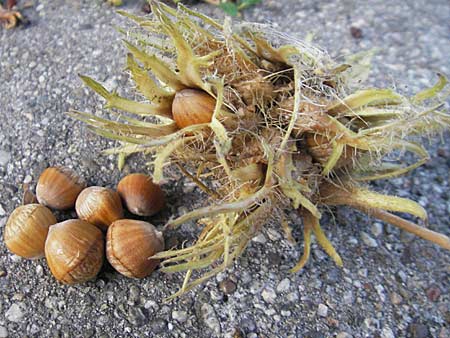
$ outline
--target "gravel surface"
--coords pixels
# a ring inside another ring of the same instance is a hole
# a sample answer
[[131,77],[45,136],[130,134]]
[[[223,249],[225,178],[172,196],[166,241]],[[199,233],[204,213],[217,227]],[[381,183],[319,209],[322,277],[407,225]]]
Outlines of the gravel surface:
[[[76,286],[62,286],[53,279],[44,259],[30,262],[13,255],[0,242],[0,337],[38,336],[43,337],[117,337],[209,337],[213,336],[236,337],[450,337],[449,275],[450,271],[450,254],[438,247],[347,209],[341,209],[321,223],[343,258],[345,267],[340,270],[314,243],[311,260],[302,273],[294,275],[287,273],[301,254],[302,246],[287,244],[277,224],[270,226],[253,241],[235,267],[184,296],[169,303],[161,300],[175,291],[182,281],[182,275],[167,275],[157,272],[143,280],[126,279],[106,264],[97,280]],[[73,167],[92,184],[114,187],[123,174],[144,168],[145,160],[138,156],[129,161],[123,173],[117,172],[115,158],[99,156],[99,152],[112,144],[89,133],[84,126],[63,115],[70,107],[93,111],[101,106],[101,100],[82,86],[77,73],[93,75],[112,89],[124,85],[128,79],[122,72],[125,53],[114,27],[124,22],[110,7],[98,1],[37,1],[23,13],[31,20],[28,26],[9,31],[0,30],[0,237],[8,216],[20,202],[23,182],[35,183],[41,171],[49,165],[61,164]],[[433,83],[437,71],[450,75],[450,3],[446,0],[376,1],[268,0],[244,13],[247,20],[272,23],[281,30],[301,38],[310,32],[315,34],[315,41],[337,57],[362,49],[377,47],[371,84],[386,84],[408,93]],[[376,184],[378,190],[418,200],[429,211],[431,228],[449,234],[450,193],[449,188],[450,143],[429,144],[431,159],[426,165],[403,177]],[[170,182],[164,185],[170,208],[150,220],[159,227],[173,214],[178,214],[201,203],[201,193],[174,173]],[[187,224],[169,236],[168,240],[175,244],[195,237],[195,225]],[[193,6],[210,15],[221,17],[222,11],[204,3]],[[290,221],[295,230],[293,235],[301,241],[297,218],[292,213]],[[128,1],[127,9],[140,12],[140,3]],[[61,219],[76,216],[70,212],[56,215]]]

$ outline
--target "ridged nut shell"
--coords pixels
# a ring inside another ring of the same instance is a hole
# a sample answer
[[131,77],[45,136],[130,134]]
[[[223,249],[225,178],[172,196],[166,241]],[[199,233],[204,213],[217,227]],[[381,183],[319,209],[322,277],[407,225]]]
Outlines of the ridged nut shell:
[[136,173],[128,175],[121,180],[118,185],[117,190],[125,205],[131,213],[142,216],[150,216],[156,213],[162,209],[164,205],[164,194],[159,185],[154,184],[150,176],[143,174]]
[[138,278],[143,278],[149,275],[156,267],[159,263],[159,260],[149,258],[164,249],[164,242],[162,234],[152,224],[142,221],[125,219],[114,222],[108,229],[106,243],[106,256],[111,265],[119,272],[127,277]]
[[56,279],[66,284],[71,284],[82,283],[95,277],[101,269],[104,259],[104,245],[103,234],[97,227],[82,220],[75,219],[65,221],[51,226],[49,232],[45,245],[45,254],[49,268]]
[[7,221],[4,231],[4,241],[7,247],[12,253],[25,258],[36,259],[44,256],[44,251],[45,243],[50,226],[58,222],[50,210],[44,206],[37,204],[28,204],[19,207],[14,210]]
[[59,166],[57,167],[51,167],[44,170],[38,181],[36,189],[36,196],[39,203],[57,210],[63,210],[73,208],[76,200],[79,194],[84,188],[86,186],[85,181],[72,170],[68,168]]
[[113,190],[105,187],[92,186],[85,189],[81,192],[76,201],[76,211],[79,218],[99,227],[101,230],[106,230],[111,223],[119,219],[123,218],[123,208],[119,194]]
[[188,126],[197,124],[208,123],[211,121],[214,110],[217,101],[210,95],[203,91],[195,89],[184,89],[176,93],[176,94],[172,104],[172,112],[173,118],[179,128],[184,128]]

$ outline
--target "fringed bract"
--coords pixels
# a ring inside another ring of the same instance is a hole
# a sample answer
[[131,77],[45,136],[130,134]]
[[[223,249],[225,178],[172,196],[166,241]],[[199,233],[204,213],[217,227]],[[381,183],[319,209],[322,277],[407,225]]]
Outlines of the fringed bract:
[[[180,5],[178,11],[152,1],[152,17],[138,17],[125,13],[139,27],[127,33],[127,68],[143,99],[137,102],[107,91],[101,84],[86,76],[81,77],[84,83],[106,99],[106,108],[128,113],[136,117],[121,113],[118,120],[111,121],[76,111],[69,113],[74,117],[85,122],[99,135],[121,142],[118,148],[107,150],[107,154],[118,154],[121,166],[126,156],[140,151],[154,155],[154,182],[163,182],[163,167],[174,163],[204,191],[210,196],[210,205],[192,211],[168,222],[167,227],[172,228],[190,220],[200,220],[203,229],[195,244],[189,247],[159,253],[154,257],[162,260],[162,272],[186,272],[185,282],[175,296],[184,293],[232,264],[242,253],[250,240],[268,220],[270,215],[279,214],[288,207],[297,209],[303,219],[304,253],[299,262],[292,270],[299,271],[308,261],[312,234],[339,266],[343,261],[319,225],[323,206],[348,205],[450,249],[449,238],[395,216],[390,212],[405,212],[426,221],[426,212],[419,204],[403,198],[382,195],[369,190],[363,183],[367,181],[394,177],[416,168],[428,159],[427,151],[418,143],[411,141],[412,136],[430,135],[449,127],[450,117],[441,110],[447,80],[441,74],[436,85],[411,97],[406,97],[390,89],[358,88],[368,72],[367,60],[370,53],[351,56],[348,64],[336,64],[322,51],[306,43],[292,39],[260,25],[243,23],[232,27],[227,20],[224,25]],[[187,89],[199,90],[214,98],[215,106],[206,123],[179,126],[172,118],[172,103],[177,92]],[[382,161],[385,157],[395,151],[407,151],[419,156],[416,163],[404,166]],[[196,280],[190,279],[196,270],[207,271]]]

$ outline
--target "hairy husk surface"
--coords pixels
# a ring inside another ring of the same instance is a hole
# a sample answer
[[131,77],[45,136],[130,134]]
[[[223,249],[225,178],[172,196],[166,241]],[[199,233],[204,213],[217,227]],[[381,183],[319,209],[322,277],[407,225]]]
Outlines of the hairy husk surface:
[[[182,6],[177,10],[152,2],[152,16],[138,17],[122,12],[136,24],[136,28],[126,31],[127,68],[142,98],[138,101],[127,99],[107,90],[92,78],[82,76],[83,82],[106,99],[105,108],[116,114],[118,119],[110,120],[74,110],[69,115],[85,122],[97,134],[121,142],[119,147],[106,150],[106,154],[118,154],[120,167],[128,155],[141,152],[152,156],[154,182],[163,182],[164,166],[175,165],[210,196],[207,206],[194,210],[169,221],[166,228],[174,228],[187,221],[197,220],[203,231],[192,246],[160,252],[156,257],[162,259],[162,272],[186,272],[185,282],[174,296],[182,294],[228,267],[242,254],[250,240],[271,217],[278,217],[289,239],[290,230],[282,214],[287,209],[297,209],[303,221],[304,253],[292,271],[300,271],[308,261],[312,234],[320,245],[340,267],[343,261],[320,227],[321,212],[329,206],[347,205],[450,249],[449,238],[397,216],[391,212],[407,213],[427,222],[426,210],[414,201],[371,191],[366,182],[401,175],[423,164],[429,157],[422,145],[411,140],[443,131],[450,125],[450,116],[442,111],[447,81],[440,74],[437,84],[408,98],[390,89],[361,88],[361,83],[367,77],[370,52],[351,56],[342,64],[335,63],[324,52],[309,44],[289,37],[257,24],[241,23],[233,26],[227,21],[222,24]],[[188,88],[202,89],[217,100],[211,123],[198,124],[179,129],[171,117],[171,106],[176,92]],[[417,158],[417,162],[407,165],[401,164],[399,156],[411,151]]]

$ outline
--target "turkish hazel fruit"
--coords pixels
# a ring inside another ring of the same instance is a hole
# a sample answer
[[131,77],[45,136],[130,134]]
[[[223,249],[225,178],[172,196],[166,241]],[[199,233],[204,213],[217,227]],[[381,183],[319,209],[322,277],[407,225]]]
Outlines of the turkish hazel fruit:
[[130,212],[136,215],[143,216],[151,216],[161,210],[164,205],[164,194],[159,185],[154,184],[150,176],[143,174],[136,173],[125,176],[119,183],[117,187],[117,191],[121,197],[125,205]]
[[51,167],[44,170],[39,178],[36,189],[36,196],[39,203],[58,210],[63,210],[73,208],[76,200],[79,194],[84,188],[86,185],[84,180],[71,169],[64,167],[58,166],[56,167]]
[[[342,63],[335,62],[320,48],[263,25],[241,22],[234,26],[220,23],[181,5],[175,9],[152,0],[152,14],[143,18],[120,12],[137,24],[125,37],[127,68],[136,91],[134,100],[119,96],[118,91],[110,92],[101,84],[88,76],[81,77],[85,84],[105,99],[105,109],[112,109],[116,118],[112,120],[73,110],[70,115],[88,124],[91,130],[104,137],[117,141],[117,147],[105,150],[106,154],[117,154],[121,165],[127,156],[136,153],[148,155],[153,166],[153,183],[163,182],[166,169],[174,165],[206,194],[203,206],[173,218],[165,226],[166,230],[197,220],[201,229],[197,240],[189,246],[157,253],[154,257],[160,259],[162,272],[186,272],[186,277],[177,296],[191,289],[232,265],[244,251],[250,240],[272,219],[279,222],[288,235],[290,230],[284,215],[292,210],[298,213],[303,224],[294,224],[303,231],[303,254],[291,270],[298,271],[308,264],[312,239],[341,267],[343,261],[335,247],[340,248],[343,243],[331,243],[321,224],[322,214],[334,207],[348,206],[450,249],[449,238],[398,216],[394,213],[408,213],[422,222],[427,222],[427,213],[421,205],[408,199],[382,194],[371,190],[369,181],[397,177],[422,165],[430,156],[418,141],[423,136],[432,136],[449,128],[450,118],[443,103],[449,92],[446,78],[440,74],[436,84],[413,95],[403,95],[392,88],[364,88],[364,81],[369,76],[370,52],[348,56]],[[416,158],[415,162],[393,161],[407,151]]]
[[208,123],[211,121],[216,102],[214,98],[205,92],[200,90],[192,89],[184,89],[176,93],[172,105],[172,112],[173,118],[179,128],[183,128],[188,126],[197,124]]
[[50,210],[44,206],[37,204],[28,204],[19,207],[14,210],[7,221],[4,231],[4,242],[8,249],[13,253],[19,256],[32,259],[39,258],[44,256],[44,247],[48,232],[50,226],[56,223],[56,219]]
[[67,284],[71,284],[82,283],[95,277],[101,269],[104,259],[104,240],[102,232],[97,227],[82,220],[74,219],[58,223],[51,227],[45,244],[45,254],[48,265],[55,278],[61,282]]
[[88,222],[98,227],[103,230],[106,230],[111,223],[118,219],[123,218],[123,209],[119,194],[113,190],[108,188],[96,186],[92,186],[83,190],[78,197],[76,201],[76,211],[79,218]]
[[161,232],[157,231],[155,227],[151,224],[143,221],[124,219],[116,221],[108,228],[106,242],[106,252],[107,258],[111,265],[119,272],[127,277],[138,278],[143,278],[149,275],[155,269],[159,262],[159,259],[149,259],[154,255],[164,249],[164,240]]

